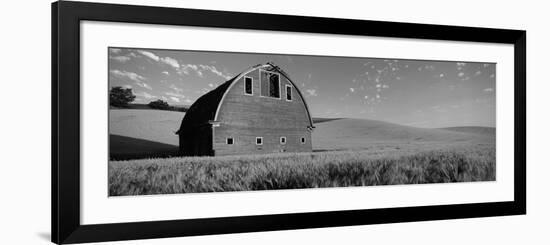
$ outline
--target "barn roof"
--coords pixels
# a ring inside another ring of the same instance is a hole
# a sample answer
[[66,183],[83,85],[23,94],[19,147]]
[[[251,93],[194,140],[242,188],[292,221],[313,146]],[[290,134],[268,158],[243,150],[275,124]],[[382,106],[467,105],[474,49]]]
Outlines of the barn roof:
[[[211,122],[215,120],[218,108],[223,99],[226,92],[230,89],[232,84],[239,79],[242,75],[246,74],[255,69],[262,67],[269,66],[279,72],[289,80],[293,85],[293,83],[286,73],[276,66],[271,63],[261,64],[252,67],[246,71],[239,74],[197,99],[186,112],[179,129],[175,134],[180,134],[186,128],[190,129],[209,124]],[[308,109],[307,105],[304,101],[311,126],[313,128],[313,122]],[[302,94],[296,89],[299,94],[303,98]]]

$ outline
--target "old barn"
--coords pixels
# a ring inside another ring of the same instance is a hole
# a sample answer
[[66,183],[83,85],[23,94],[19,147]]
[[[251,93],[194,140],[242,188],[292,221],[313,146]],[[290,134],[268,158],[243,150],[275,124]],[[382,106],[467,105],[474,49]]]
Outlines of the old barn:
[[180,151],[183,155],[194,156],[207,155],[211,156],[243,154],[259,154],[279,152],[312,152],[311,133],[314,127],[313,123],[306,101],[297,87],[285,72],[273,64],[268,63],[254,66],[215,88],[195,101],[186,113],[178,130]]

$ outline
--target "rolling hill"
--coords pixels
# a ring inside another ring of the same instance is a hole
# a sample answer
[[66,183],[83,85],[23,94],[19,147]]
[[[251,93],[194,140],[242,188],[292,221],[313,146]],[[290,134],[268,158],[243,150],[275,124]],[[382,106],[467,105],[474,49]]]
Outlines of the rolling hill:
[[[436,129],[418,128],[389,123],[381,121],[361,119],[338,119],[314,118],[315,128],[312,135],[312,139],[314,151],[323,151],[357,149],[372,149],[378,151],[411,151],[465,144],[495,144],[495,128],[469,127],[460,127]],[[178,144],[178,139],[175,134],[185,113],[170,111],[133,109],[129,110],[119,109],[110,111],[110,153],[124,155],[135,153],[145,154],[162,153],[170,153],[176,151]]]
[[[155,108],[151,108],[148,104],[132,103],[131,103],[123,107],[120,107],[110,106],[110,109],[119,110],[117,109],[124,110],[132,109],[147,110],[151,110]],[[186,112],[189,108],[191,106],[187,105],[172,105],[167,108],[163,110],[169,111],[173,111]]]
[[474,130],[463,130],[437,129],[419,128],[390,123],[381,121],[362,119],[339,119],[315,124],[316,127],[311,138],[315,149],[320,150],[367,149],[379,145],[402,146],[411,144],[424,145],[466,143],[494,143],[494,133],[479,134]]
[[464,127],[452,127],[442,128],[440,129],[458,132],[468,133],[481,134],[491,135],[495,135],[496,132],[496,128],[492,127],[487,127],[471,126],[468,126]]
[[152,156],[162,156],[173,155],[178,149],[178,138],[175,133],[178,129],[185,113],[181,112],[146,109],[111,109],[109,112],[109,146],[110,156],[118,159],[137,158]]

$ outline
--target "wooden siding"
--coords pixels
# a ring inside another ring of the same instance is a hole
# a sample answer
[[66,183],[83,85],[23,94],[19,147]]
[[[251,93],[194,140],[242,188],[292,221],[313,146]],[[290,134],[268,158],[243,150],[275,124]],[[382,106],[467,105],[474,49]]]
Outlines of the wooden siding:
[[[280,98],[265,97],[261,96],[262,92],[259,69],[255,69],[245,75],[253,78],[253,96],[244,94],[244,76],[238,80],[234,84],[226,94],[219,108],[217,120],[221,124],[213,129],[213,149],[215,155],[250,154],[280,152],[312,152],[311,133],[307,128],[310,124],[309,117],[304,100],[300,97],[295,88],[283,75],[279,75],[280,83]],[[287,101],[285,85],[292,85],[292,101]],[[234,139],[234,145],[226,145],[226,139],[230,137]],[[256,137],[263,137],[263,145],[256,145]],[[286,137],[286,144],[280,144],[280,137]],[[305,144],[300,143],[302,136],[306,138]]]
[[203,125],[199,127],[195,127],[191,132],[191,130],[183,132],[179,135],[179,143],[180,151],[182,155],[189,156],[213,156],[214,152],[212,148],[212,130],[211,125]]

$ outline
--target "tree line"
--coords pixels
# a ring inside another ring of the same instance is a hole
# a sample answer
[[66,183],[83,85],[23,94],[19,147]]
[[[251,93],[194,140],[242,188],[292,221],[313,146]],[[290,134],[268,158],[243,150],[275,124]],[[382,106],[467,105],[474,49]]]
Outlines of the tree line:
[[[130,108],[130,103],[134,101],[136,97],[133,93],[132,88],[124,88],[120,86],[110,88],[109,98],[109,102],[110,106],[121,108]],[[167,110],[186,111],[186,108],[172,106],[168,104],[169,103],[160,99],[150,102],[147,104],[151,109]]]

